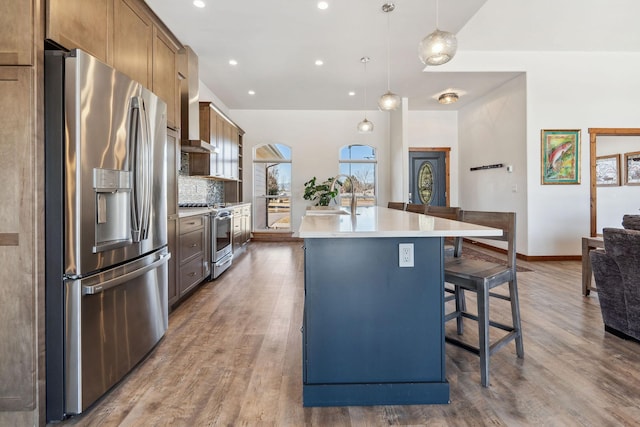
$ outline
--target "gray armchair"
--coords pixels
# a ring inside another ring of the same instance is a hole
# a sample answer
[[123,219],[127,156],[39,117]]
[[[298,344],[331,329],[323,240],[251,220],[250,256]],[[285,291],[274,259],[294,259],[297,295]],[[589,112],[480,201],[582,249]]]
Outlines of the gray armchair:
[[606,331],[625,338],[630,338],[640,342],[640,231],[627,229],[605,228],[603,232],[605,250],[595,250],[590,252],[590,257],[596,282],[601,310]]

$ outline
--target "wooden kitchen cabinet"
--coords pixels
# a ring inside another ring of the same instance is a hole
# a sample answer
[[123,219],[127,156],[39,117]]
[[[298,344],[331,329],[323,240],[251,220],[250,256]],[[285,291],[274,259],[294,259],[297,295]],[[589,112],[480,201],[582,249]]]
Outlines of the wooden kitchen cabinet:
[[152,46],[153,27],[151,19],[133,0],[114,0],[113,39],[113,66],[117,69],[148,88],[151,88],[152,78]]
[[[177,67],[177,54],[182,45],[142,0],[50,0],[47,4],[46,27],[46,38],[67,49],[80,48],[122,72],[151,90],[167,103],[167,126],[172,129],[180,129],[179,81]],[[4,21],[5,16],[0,16],[0,23]],[[0,60],[2,60],[2,49],[0,49]],[[15,4],[27,3],[21,0]]]
[[113,26],[113,8],[114,0],[49,0],[47,4],[46,17],[46,37],[67,49],[79,48],[89,53],[107,64],[112,64],[110,48]]
[[169,307],[175,303],[179,298],[178,285],[179,278],[178,251],[178,242],[179,238],[178,229],[178,181],[177,177],[180,164],[180,143],[179,132],[169,129],[167,133],[167,156],[166,160],[167,174],[167,238],[168,246],[171,257],[169,261],[168,276],[168,299]]
[[179,225],[180,234],[179,239],[179,263],[180,269],[178,287],[179,298],[183,296],[204,280],[209,274],[209,259],[208,255],[209,229],[209,220],[210,218],[208,214],[197,215],[180,218]]
[[233,235],[232,246],[234,254],[236,254],[244,250],[251,237],[251,203],[242,203],[234,206],[233,211],[232,225]]
[[179,82],[177,68],[177,55],[179,48],[177,42],[172,40],[160,27],[153,25],[153,78],[152,91],[167,103],[167,127],[174,129],[179,129],[180,124]]
[[0,411],[7,411],[4,420],[11,426],[12,411],[29,411],[37,407],[36,395],[38,376],[37,363],[38,353],[38,339],[44,336],[37,323],[41,318],[36,307],[44,291],[36,270],[40,262],[36,256],[44,244],[35,241],[43,237],[37,233],[41,221],[34,219],[34,215],[40,215],[43,204],[37,202],[37,195],[44,196],[44,191],[36,190],[35,180],[43,178],[37,159],[43,152],[34,141],[37,134],[36,113],[33,109],[35,93],[34,67],[0,67],[0,110],[1,114],[0,139],[0,181],[2,185],[0,192],[0,216],[2,223],[0,234],[0,249],[2,256],[0,267],[0,277],[4,277],[0,293]]
[[217,153],[190,153],[190,174],[198,176],[209,176],[227,180],[238,180],[239,150],[239,143],[241,130],[225,117],[209,102],[200,102],[200,138],[210,144],[215,146]]
[[13,0],[9,1],[5,0],[0,7],[0,50],[0,65],[33,65],[33,23],[34,17],[33,12],[33,0]]

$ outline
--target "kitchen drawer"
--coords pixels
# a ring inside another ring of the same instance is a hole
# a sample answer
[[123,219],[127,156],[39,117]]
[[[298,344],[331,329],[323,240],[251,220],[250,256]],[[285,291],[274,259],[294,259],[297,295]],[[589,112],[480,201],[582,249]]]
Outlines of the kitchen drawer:
[[180,219],[180,234],[184,234],[190,232],[194,230],[201,229],[204,227],[205,223],[210,217],[207,215],[197,215],[193,216],[184,217]]
[[180,295],[182,295],[199,283],[204,279],[205,275],[204,257],[202,256],[197,257],[180,267]]
[[192,232],[180,235],[180,259],[181,263],[188,261],[193,257],[199,254],[203,255],[204,245],[204,230],[200,230],[192,231]]

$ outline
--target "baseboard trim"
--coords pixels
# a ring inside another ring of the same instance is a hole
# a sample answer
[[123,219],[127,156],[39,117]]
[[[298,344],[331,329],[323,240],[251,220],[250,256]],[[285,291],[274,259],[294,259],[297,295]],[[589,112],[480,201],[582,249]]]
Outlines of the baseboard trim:
[[253,242],[294,242],[303,241],[298,237],[293,237],[293,233],[281,232],[253,232],[251,240]]
[[[581,255],[577,255],[541,256],[531,256],[518,253],[516,255],[517,259],[528,261],[578,261],[582,260]],[[502,254],[506,254],[507,252],[505,249],[499,248],[468,238],[464,238],[464,241],[477,246],[497,252]]]

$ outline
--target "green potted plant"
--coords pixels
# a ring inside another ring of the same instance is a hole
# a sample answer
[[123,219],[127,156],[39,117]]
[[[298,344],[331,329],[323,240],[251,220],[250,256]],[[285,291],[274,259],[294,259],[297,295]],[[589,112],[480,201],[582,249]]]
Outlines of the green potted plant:
[[341,181],[337,181],[333,191],[330,191],[331,184],[335,178],[331,177],[321,183],[317,183],[317,178],[315,177],[304,183],[305,189],[303,197],[305,200],[316,201],[315,206],[328,206],[331,200],[335,198],[338,195],[339,191],[338,187],[342,185]]

